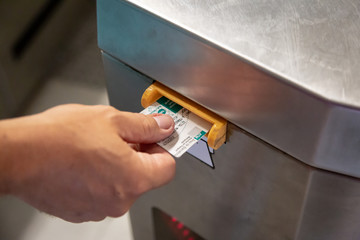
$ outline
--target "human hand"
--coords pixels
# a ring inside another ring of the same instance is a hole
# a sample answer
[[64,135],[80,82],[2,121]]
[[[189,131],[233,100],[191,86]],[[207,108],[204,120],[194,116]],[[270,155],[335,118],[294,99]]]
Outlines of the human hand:
[[120,112],[108,106],[63,105],[51,109],[39,114],[0,122],[0,143],[1,147],[0,152],[0,189],[5,193],[15,195],[42,211],[71,222],[98,221],[103,219],[107,216],[116,217],[123,215],[140,195],[149,190],[162,186],[171,180],[175,173],[175,162],[171,155],[154,143],[172,134],[174,127],[174,123],[170,116],[165,115],[147,116],[136,113]]

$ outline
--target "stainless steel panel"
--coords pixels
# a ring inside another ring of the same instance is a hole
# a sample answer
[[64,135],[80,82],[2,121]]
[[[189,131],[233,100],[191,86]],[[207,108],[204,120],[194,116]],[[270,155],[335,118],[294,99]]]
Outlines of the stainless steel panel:
[[301,86],[330,100],[360,107],[360,83],[359,79],[360,71],[359,65],[360,49],[360,2],[356,0],[347,0],[343,1],[331,0],[325,2],[313,0],[275,0],[271,1],[261,0],[245,0],[241,1],[227,0],[211,0],[207,1],[187,0],[174,1],[140,0],[127,0],[130,2],[162,18],[171,23],[189,31],[231,52],[272,71],[280,74],[286,78],[288,82]]
[[[155,240],[152,215],[152,208],[156,207],[177,218],[194,231],[207,240],[225,239],[229,240],[248,239],[273,239],[320,240],[357,239],[360,234],[359,226],[360,220],[360,183],[358,179],[313,168],[297,160],[235,126],[230,123],[227,143],[212,155],[215,166],[215,170],[209,167],[187,153],[177,160],[176,178],[170,184],[159,189],[146,193],[133,206],[130,212],[135,240]],[[107,54],[103,54],[104,63],[107,75],[110,101],[113,105],[121,109],[135,112],[140,110],[140,97],[143,91],[151,82],[148,77],[140,74]]]
[[357,60],[360,55],[358,42],[354,35],[360,31],[354,24],[360,22],[355,8],[360,4],[354,1],[339,2],[331,1],[324,3],[303,0],[286,2],[282,1],[265,2],[261,1],[164,1],[134,1],[98,0],[98,16],[99,46],[105,51],[146,75],[163,83],[186,96],[225,117],[231,122],[296,158],[313,166],[358,177],[360,176],[360,123],[360,102]]
[[[208,167],[192,156],[187,154],[177,160],[176,178],[169,185],[145,194],[135,203],[130,212],[135,240],[155,240],[153,227],[152,208],[156,207],[178,219],[206,240],[230,239],[294,239],[298,240],[341,239],[358,239],[360,235],[360,183],[359,179],[311,167],[310,165],[359,177],[360,173],[360,99],[356,93],[360,86],[357,76],[360,70],[356,66],[359,46],[355,33],[359,35],[359,29],[353,23],[359,23],[356,7],[360,7],[356,1],[329,1],[325,3],[310,1],[216,1],[132,1],[98,0],[99,32],[99,46],[115,58],[106,56],[111,63],[110,86],[110,99],[115,106],[124,102],[139,104],[140,95],[151,78],[162,82],[188,97],[224,116],[230,121],[227,143],[212,155],[216,169]],[[139,105],[133,105],[126,110],[138,111]]]
[[360,182],[356,179],[312,168],[305,165],[296,160],[249,136],[231,124],[229,131],[231,135],[227,144],[221,147],[213,156],[215,166],[214,170],[206,166],[190,155],[186,155],[177,160],[177,167],[176,178],[171,184],[153,192],[148,193],[135,203],[130,211],[135,240],[145,240],[153,239],[153,220],[151,214],[152,207],[156,207],[177,218],[194,231],[207,240],[270,239],[277,240],[281,239],[314,240],[325,239],[329,240],[348,239],[356,239],[360,234],[358,226],[360,219]]
[[359,239],[360,235],[360,230],[354,226],[360,224],[360,212],[359,203],[360,197],[358,189],[360,183],[358,179],[351,178],[322,171],[312,171],[309,177],[306,195],[304,196],[302,217],[297,230],[297,239],[315,240],[324,239],[350,239],[352,240]]
[[143,92],[152,84],[152,80],[136,72],[128,66],[120,62],[109,55],[103,52],[102,53],[102,57],[104,65],[105,74],[108,94],[109,98],[110,105],[120,110],[125,111],[140,112],[143,108],[141,105],[141,99]]

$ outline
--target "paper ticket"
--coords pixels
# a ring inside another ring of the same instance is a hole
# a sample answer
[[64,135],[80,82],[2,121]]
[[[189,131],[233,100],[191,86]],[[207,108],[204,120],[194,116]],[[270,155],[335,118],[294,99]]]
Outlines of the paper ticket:
[[193,113],[174,102],[170,100],[165,97],[162,97],[154,103],[142,111],[140,112],[146,115],[156,113],[166,114],[170,115],[173,119],[175,123],[175,130],[169,137],[157,143],[175,157],[180,157],[192,146],[208,132],[211,128],[211,124]]

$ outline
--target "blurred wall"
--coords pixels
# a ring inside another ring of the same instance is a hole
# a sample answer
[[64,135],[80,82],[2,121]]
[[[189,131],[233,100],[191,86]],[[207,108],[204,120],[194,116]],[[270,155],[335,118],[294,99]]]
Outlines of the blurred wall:
[[43,81],[46,74],[56,63],[57,54],[64,46],[70,35],[73,34],[81,18],[85,15],[94,10],[95,1],[89,0],[36,0],[32,1],[24,0],[2,0],[0,3],[0,118],[15,116],[21,111],[31,97],[34,92],[40,85]]

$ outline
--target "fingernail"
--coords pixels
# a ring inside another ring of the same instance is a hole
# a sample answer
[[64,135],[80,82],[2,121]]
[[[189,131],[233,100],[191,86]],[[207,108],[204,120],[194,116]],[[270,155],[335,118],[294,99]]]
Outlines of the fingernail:
[[161,114],[162,115],[158,115],[153,117],[156,121],[158,125],[161,129],[165,129],[166,130],[173,126],[174,121],[173,120],[169,115]]

